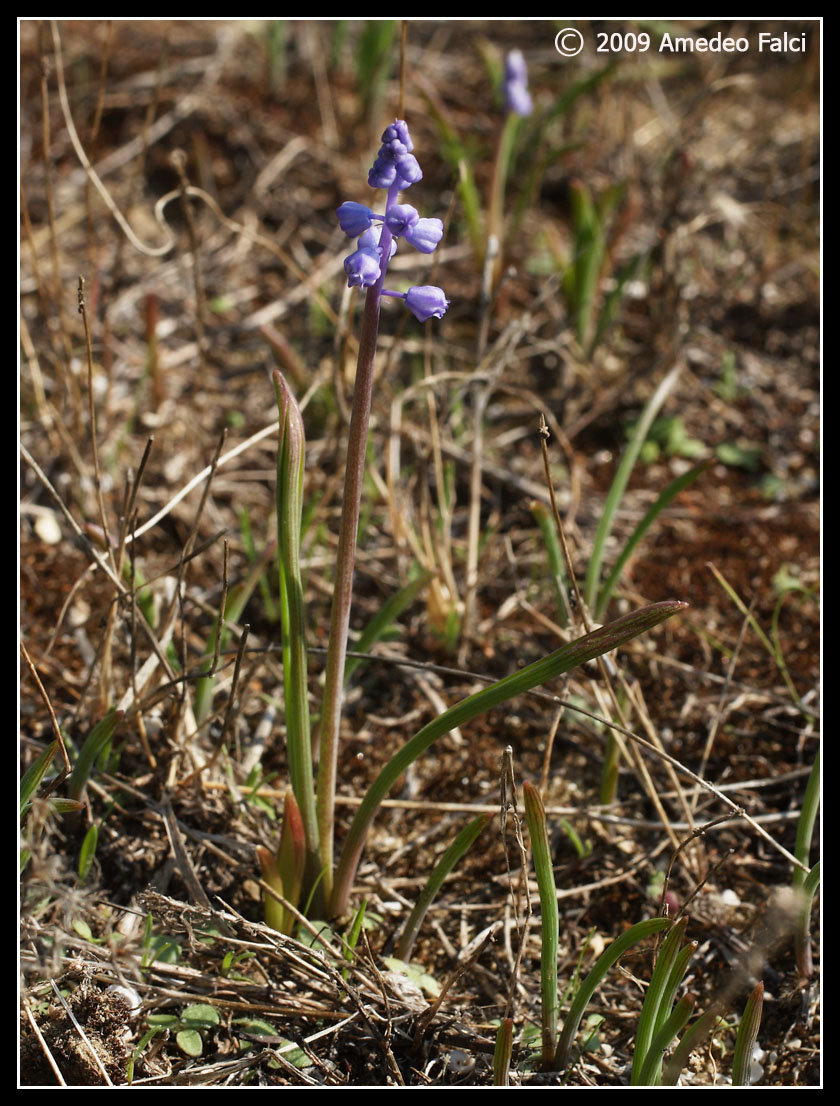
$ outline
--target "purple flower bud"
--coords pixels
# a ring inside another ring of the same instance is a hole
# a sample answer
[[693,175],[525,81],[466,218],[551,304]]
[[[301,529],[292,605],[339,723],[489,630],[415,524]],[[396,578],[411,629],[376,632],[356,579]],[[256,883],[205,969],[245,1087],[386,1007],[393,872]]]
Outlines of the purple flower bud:
[[[372,226],[359,238],[358,245],[360,249],[373,250],[377,251],[380,257],[382,256],[382,250],[380,246],[380,242],[383,228],[380,224],[379,226]],[[389,260],[393,257],[397,249],[397,245],[392,237],[389,256]]]
[[443,225],[440,219],[433,218],[421,218],[405,232],[405,238],[412,246],[421,252],[426,253],[432,253],[443,236]]
[[404,146],[407,152],[413,151],[413,144],[410,137],[407,125],[404,120],[395,120],[394,124],[389,125],[382,134],[382,140],[383,144],[388,144],[396,140]]
[[533,102],[527,87],[527,68],[522,51],[514,50],[508,53],[505,62],[504,94],[507,107],[511,111],[521,116],[529,116],[533,109]]
[[386,213],[385,222],[391,233],[395,236],[407,235],[418,222],[422,222],[416,209],[412,205],[393,204]]
[[396,178],[397,173],[396,168],[393,162],[382,155],[381,150],[369,172],[368,181],[369,186],[373,188],[389,188]]
[[449,304],[442,289],[434,286],[416,286],[410,288],[404,297],[406,305],[421,323],[432,317],[441,318],[447,309]]
[[344,268],[348,278],[348,286],[372,287],[381,275],[380,256],[378,249],[374,248],[360,248],[346,258],[344,264]]
[[397,159],[395,165],[396,173],[400,180],[402,189],[421,180],[423,175],[416,158],[411,153],[407,153]]
[[336,213],[342,230],[350,237],[358,237],[370,227],[374,212],[364,204],[348,201],[341,204]]

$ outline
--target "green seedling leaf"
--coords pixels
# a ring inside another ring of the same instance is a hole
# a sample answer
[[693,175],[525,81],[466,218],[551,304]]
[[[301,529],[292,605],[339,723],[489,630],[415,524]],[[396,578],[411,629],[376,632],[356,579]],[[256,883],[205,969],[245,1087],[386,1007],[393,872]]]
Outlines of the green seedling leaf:
[[467,697],[421,729],[385,766],[366,794],[349,830],[337,869],[330,913],[339,916],[346,908],[352,883],[367,834],[382,801],[406,769],[441,736],[513,698],[583,663],[623,645],[635,637],[686,608],[688,604],[677,601],[668,601],[640,609],[562,647],[550,655]]
[[413,984],[418,987],[427,995],[433,999],[439,997],[441,990],[440,985],[435,978],[428,973],[419,965],[406,962],[396,957],[388,957],[383,960],[388,968],[403,975]]
[[[356,913],[343,945],[342,949],[344,957],[348,962],[352,962],[354,958],[354,952],[363,928],[365,928],[365,917],[367,906],[367,900],[363,900],[359,909]],[[342,972],[342,978],[346,980],[349,974],[349,970],[345,968]]]
[[142,967],[147,968],[157,961],[167,964],[176,964],[180,957],[180,947],[174,938],[161,934],[153,934],[144,946],[144,952],[141,962]]
[[80,852],[78,866],[78,873],[81,881],[84,882],[88,876],[94,860],[98,841],[99,831],[99,827],[97,823],[93,823],[89,828],[84,838]]
[[214,1006],[207,1004],[194,1004],[185,1008],[180,1015],[180,1023],[184,1028],[197,1029],[210,1029],[220,1025],[220,1016],[218,1011]]
[[435,866],[408,919],[395,948],[395,954],[397,958],[407,962],[410,957],[417,935],[428,910],[446,878],[474,843],[493,816],[488,814],[483,814],[470,822],[458,835]]
[[749,446],[743,446],[732,443],[725,442],[718,445],[715,452],[718,460],[729,467],[739,468],[750,473],[754,473],[760,470],[762,462],[762,452],[760,448]]
[[298,1069],[304,1069],[312,1067],[312,1060],[307,1056],[306,1052],[295,1043],[282,1036],[276,1046],[276,1051],[284,1057],[284,1059]]
[[669,919],[660,917],[637,923],[615,940],[602,954],[583,982],[572,1004],[563,1027],[555,1054],[553,1068],[558,1071],[564,1071],[569,1065],[573,1042],[589,1001],[613,964],[634,944],[670,927],[671,923]]
[[557,1042],[558,994],[557,966],[558,956],[559,916],[556,886],[552,864],[546,816],[540,793],[528,780],[523,787],[525,808],[539,893],[542,933],[541,956],[542,1040],[542,1056],[544,1068],[551,1067]]
[[246,951],[236,952],[235,950],[231,950],[224,955],[221,973],[224,978],[229,978],[240,981],[249,981],[248,977],[234,970],[237,964],[242,963],[256,956],[254,952]]
[[176,1041],[179,1048],[188,1056],[192,1058],[197,1058],[201,1056],[203,1048],[203,1041],[200,1033],[192,1028],[179,1031],[176,1035]]
[[181,1023],[178,1016],[173,1014],[149,1014],[146,1019],[150,1027],[154,1028],[156,1032],[161,1030],[174,1028]]
[[88,923],[83,919],[73,919],[72,926],[75,932],[84,940],[96,945],[100,945],[104,943],[103,939],[94,937],[91,929]]
[[124,713],[113,708],[92,730],[85,741],[78,756],[68,784],[68,792],[71,799],[80,800],[96,760],[111,739]]
[[753,1050],[756,1042],[762,1015],[764,988],[763,982],[759,982],[749,997],[747,1001],[737,1034],[733,1058],[732,1079],[733,1086],[750,1086],[752,1082],[751,1070]]

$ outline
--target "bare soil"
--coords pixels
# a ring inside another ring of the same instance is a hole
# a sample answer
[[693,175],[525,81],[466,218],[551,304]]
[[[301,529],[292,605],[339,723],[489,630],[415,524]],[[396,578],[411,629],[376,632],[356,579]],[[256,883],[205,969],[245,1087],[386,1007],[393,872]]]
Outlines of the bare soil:
[[[631,924],[656,914],[670,862],[669,904],[689,913],[688,938],[699,943],[682,989],[727,1019],[692,1057],[682,1084],[707,1086],[729,1078],[736,1022],[756,981],[764,980],[760,1086],[806,1087],[820,1084],[819,898],[811,922],[812,975],[804,977],[793,952],[790,885],[799,811],[820,738],[820,568],[819,23],[680,23],[671,34],[748,37],[747,53],[596,53],[597,33],[664,29],[581,23],[586,49],[567,61],[554,49],[555,22],[434,20],[407,25],[404,94],[399,87],[400,24],[165,22],[60,22],[20,24],[21,332],[20,623],[23,643],[46,693],[21,666],[22,773],[54,736],[45,696],[73,752],[113,704],[129,703],[106,764],[97,765],[81,813],[57,815],[37,799],[22,832],[31,854],[21,888],[21,1085],[122,1085],[151,1018],[209,1004],[219,1017],[200,1029],[200,1056],[184,1052],[180,1022],[148,1039],[134,1062],[133,1085],[491,1086],[498,1019],[515,1019],[510,1085],[545,1086],[562,1078],[539,1070],[539,911],[533,872],[523,869],[510,810],[504,836],[496,816],[429,911],[411,958],[445,990],[439,1007],[385,963],[432,864],[475,810],[500,810],[500,756],[510,745],[517,779],[540,783],[548,813],[560,907],[560,989]],[[607,616],[672,597],[691,607],[613,657],[625,726],[722,790],[768,834],[749,823],[649,752],[621,767],[615,802],[598,805],[607,727],[572,709],[618,718],[601,675],[588,668],[446,736],[407,775],[377,819],[353,892],[374,919],[345,978],[329,957],[264,928],[255,846],[276,847],[286,765],[274,540],[275,403],[269,374],[278,363],[303,405],[307,434],[305,558],[313,712],[318,713],[361,299],[346,290],[341,263],[349,248],[333,214],[343,199],[373,202],[365,178],[384,126],[402,111],[425,176],[406,199],[448,228],[434,256],[396,256],[393,280],[444,286],[451,308],[423,328],[394,300],[383,305],[353,618],[356,631],[422,566],[440,575],[354,674],[343,715],[338,840],[374,773],[431,717],[480,686],[552,651],[564,640],[533,500],[548,501],[538,424],[547,414],[552,477],[578,577],[583,580],[604,503],[633,424],[666,372],[680,371],[620,505],[604,562],[608,569],[660,491],[699,459],[709,466],[659,517],[623,573]],[[527,56],[536,113],[520,125],[507,192],[502,278],[488,306],[451,148],[457,135],[485,202],[503,116],[491,75],[513,46]],[[565,1077],[574,1086],[625,1086],[653,948],[628,954],[595,995],[599,1041]],[[580,342],[566,275],[582,245],[574,207],[582,187],[596,202],[617,187],[592,301],[596,318],[633,257],[643,259],[595,349]],[[194,683],[223,594],[226,541],[229,593],[265,552],[266,570],[224,645],[210,720],[195,732]],[[474,612],[464,624],[476,397],[484,386],[480,544]],[[93,560],[104,523],[125,572],[120,590]],[[804,52],[758,53],[758,33],[806,34]],[[174,612],[165,666],[138,684],[170,609]],[[80,878],[79,851],[92,824],[100,834],[90,871]],[[78,144],[109,199],[85,176]],[[527,883],[534,913],[522,944]],[[109,986],[135,988],[137,1008]]]

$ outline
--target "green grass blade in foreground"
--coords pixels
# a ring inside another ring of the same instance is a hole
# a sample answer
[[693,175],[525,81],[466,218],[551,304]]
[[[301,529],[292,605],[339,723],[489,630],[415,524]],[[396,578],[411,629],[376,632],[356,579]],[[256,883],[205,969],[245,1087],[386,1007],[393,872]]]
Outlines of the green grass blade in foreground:
[[640,451],[655,417],[676,382],[680,366],[674,366],[663,379],[645,407],[624,453],[606,499],[589,561],[585,580],[584,597],[588,609],[593,611],[599,606],[599,582],[606,545],[611,532],[615,514],[619,506]]
[[[354,647],[354,652],[361,653],[369,652],[372,646],[381,638],[388,628],[414,600],[426,585],[436,574],[434,570],[429,570],[422,573],[391,597],[366,625]],[[345,663],[344,679],[346,683],[355,669],[363,660],[359,657],[348,657]]]
[[273,380],[279,410],[279,430],[276,493],[277,497],[278,559],[281,594],[281,611],[287,741],[290,778],[303,823],[307,849],[307,880],[315,880],[318,872],[318,831],[315,803],[308,690],[304,602],[300,565],[300,532],[302,512],[305,436],[300,410],[282,375],[275,369]]
[[19,814],[22,819],[28,809],[33,795],[41,783],[52,760],[60,748],[60,743],[57,737],[36,759],[22,777],[20,784],[20,807]]
[[753,1050],[757,1037],[761,1021],[764,990],[763,982],[759,982],[748,998],[737,1034],[733,1058],[732,1080],[733,1086],[751,1086],[751,1067]]
[[625,545],[619,557],[598,594],[598,600],[594,612],[596,620],[602,620],[624,567],[637,546],[656,519],[675,497],[692,484],[710,465],[711,461],[703,461],[672,481],[660,495],[638,524]]
[[345,910],[360,857],[370,827],[382,801],[405,770],[440,737],[491,709],[564,673],[577,666],[617,648],[688,607],[687,603],[672,600],[644,607],[566,645],[544,658],[469,696],[423,727],[392,759],[382,770],[364,797],[347,835],[337,869],[331,903],[331,916],[341,914]]
[[588,974],[575,997],[565,1021],[554,1058],[554,1070],[563,1071],[568,1065],[571,1058],[572,1044],[588,1004],[597,988],[604,979],[615,962],[634,944],[668,928],[672,923],[668,918],[656,917],[636,924],[609,945]]
[[509,1072],[512,1053],[513,1039],[513,1018],[504,1018],[501,1023],[498,1030],[495,1045],[493,1064],[493,1070],[494,1074],[493,1081],[494,1086],[508,1086],[509,1080]]
[[813,972],[813,967],[811,953],[810,924],[813,899],[820,881],[820,863],[818,860],[806,876],[798,891],[797,914],[795,933],[795,942],[797,962],[797,967],[801,978],[808,979]]
[[[263,553],[260,558],[250,569],[246,578],[229,592],[225,605],[224,620],[232,622],[238,622],[253,592],[264,576],[267,565],[274,555],[274,550],[270,545]],[[213,693],[217,682],[217,676],[209,674],[215,653],[219,630],[219,620],[217,616],[207,643],[202,661],[202,670],[209,673],[196,682],[194,709],[196,719],[200,723],[206,719],[211,710]],[[225,649],[231,632],[223,626],[219,649]]]
[[661,1065],[665,1051],[684,1026],[691,1015],[695,1001],[693,996],[687,995],[678,1002],[657,1032],[651,1042],[638,1082],[642,1086],[659,1086]]
[[556,526],[554,520],[545,504],[535,500],[531,505],[531,511],[539,526],[549,564],[554,592],[558,624],[563,628],[568,627],[569,620],[566,597],[564,591],[566,572]]
[[541,916],[541,951],[542,1053],[543,1066],[548,1069],[552,1064],[557,1041],[558,998],[558,980],[557,975],[559,916],[556,886],[553,869],[545,810],[539,791],[527,780],[523,788],[526,814],[539,893]]
[[691,1053],[704,1047],[704,1042],[720,1020],[720,1010],[714,1005],[698,1018],[683,1036],[666,1063],[661,1081],[662,1085],[673,1086],[677,1084],[681,1072],[688,1064]]
[[430,906],[440,889],[445,879],[470,848],[492,818],[491,814],[482,814],[463,828],[435,866],[406,923],[395,948],[394,956],[408,963],[420,927]]
[[[797,905],[797,919],[795,933],[795,942],[797,966],[800,978],[809,978],[813,970],[810,939],[810,919],[813,891],[808,896],[804,890],[809,874],[798,868],[794,868],[793,885],[801,900]],[[798,822],[794,855],[805,865],[810,864],[810,851],[814,827],[820,800],[820,751],[818,748],[806,788],[801,814]]]
[[687,917],[683,917],[672,926],[660,949],[646,994],[637,1028],[631,1077],[631,1086],[639,1083],[643,1066],[651,1043],[658,1029],[670,1012],[670,1007],[664,1010],[664,1017],[660,1013],[668,1001],[667,994],[674,966],[679,956],[681,943],[688,921]]
[[85,741],[74,766],[68,785],[68,793],[70,798],[77,800],[81,798],[83,791],[97,759],[107,743],[112,737],[124,713],[113,708],[94,728]]

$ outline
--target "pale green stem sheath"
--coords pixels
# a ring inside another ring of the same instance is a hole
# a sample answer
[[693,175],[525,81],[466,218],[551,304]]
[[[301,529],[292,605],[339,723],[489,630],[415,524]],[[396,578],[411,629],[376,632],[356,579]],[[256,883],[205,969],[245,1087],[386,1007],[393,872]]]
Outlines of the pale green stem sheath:
[[282,375],[275,369],[273,380],[279,411],[279,432],[277,468],[277,502],[278,556],[284,675],[285,709],[289,774],[305,832],[307,860],[306,883],[311,886],[317,877],[319,868],[318,833],[315,803],[311,743],[311,728],[308,697],[307,662],[304,601],[300,562],[300,533],[303,501],[304,433],[301,412]]
[[340,915],[346,908],[355,874],[368,832],[382,801],[405,770],[440,737],[491,709],[558,676],[574,667],[617,648],[687,607],[688,603],[672,600],[644,607],[562,647],[548,656],[466,698],[423,727],[385,766],[364,797],[347,835],[336,872],[332,895],[330,916]]
[[[333,597],[320,730],[320,753],[318,783],[318,816],[323,896],[330,902],[333,885],[334,815],[341,708],[350,618],[356,546],[365,464],[381,298],[392,239],[391,232],[383,225],[379,243],[382,259],[381,274],[376,284],[368,289],[363,315],[348,442],[342,511],[336,560],[336,577]],[[399,189],[399,179],[389,191],[388,206],[392,204]]]
[[763,982],[759,982],[748,998],[737,1034],[733,1057],[732,1080],[733,1086],[751,1086],[751,1066],[753,1050],[756,1042],[761,1021],[763,1004],[764,986]]

